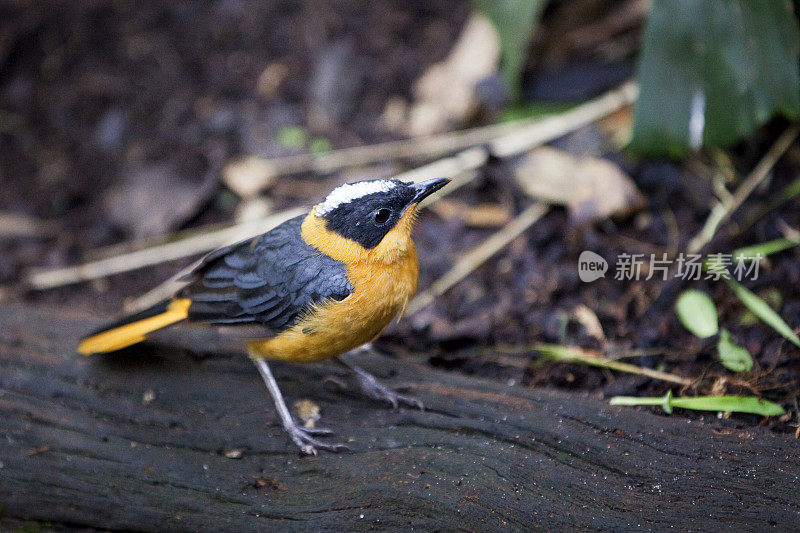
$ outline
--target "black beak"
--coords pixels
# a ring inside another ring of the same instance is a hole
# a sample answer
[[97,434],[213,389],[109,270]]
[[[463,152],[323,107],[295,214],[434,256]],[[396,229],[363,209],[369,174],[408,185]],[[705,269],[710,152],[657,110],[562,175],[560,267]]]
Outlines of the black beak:
[[448,178],[435,178],[416,183],[412,185],[416,193],[411,203],[418,203],[435,192],[447,185],[451,180]]

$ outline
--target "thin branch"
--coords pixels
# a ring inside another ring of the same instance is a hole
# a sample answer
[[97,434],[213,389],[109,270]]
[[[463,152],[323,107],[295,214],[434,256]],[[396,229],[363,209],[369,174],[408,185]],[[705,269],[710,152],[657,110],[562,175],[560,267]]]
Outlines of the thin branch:
[[527,208],[523,212],[493,235],[461,257],[448,272],[438,279],[427,289],[416,295],[409,303],[406,310],[408,314],[412,314],[428,306],[436,297],[440,296],[471,273],[478,267],[506,246],[548,212],[549,206],[538,201]]
[[618,88],[608,92],[600,97],[578,106],[566,112],[541,119],[527,126],[522,126],[514,131],[495,140],[491,144],[491,154],[497,157],[505,157],[518,154],[562,136],[594,122],[616,111],[634,103],[638,96],[638,86],[633,82],[627,82]]
[[758,221],[772,211],[800,195],[800,179],[795,179],[780,191],[770,196],[762,207],[754,214],[736,228],[735,236],[742,234]]
[[69,284],[96,279],[198,254],[268,231],[282,222],[303,213],[302,209],[296,208],[283,211],[258,220],[250,221],[217,231],[194,236],[177,241],[74,266],[50,270],[34,269],[29,273],[28,280],[31,287],[39,290],[52,288]]
[[577,353],[567,361],[582,363],[591,366],[606,368],[612,370],[644,376],[654,379],[679,384],[685,386],[692,386],[693,380],[669,373],[635,365],[583,352],[584,353]]
[[37,238],[50,238],[58,235],[59,229],[58,225],[52,221],[48,220],[41,220],[23,215],[5,212],[0,212],[0,238],[32,237]]
[[547,142],[579,128],[634,102],[638,94],[638,86],[633,82],[628,82],[597,98],[563,113],[544,118],[526,119],[447,133],[342,149],[320,154],[305,154],[265,160],[271,171],[252,186],[254,192],[267,187],[277,176],[308,171],[320,173],[330,173],[344,168],[364,165],[396,159],[415,159],[437,157],[473,146],[492,143],[492,154],[502,157],[521,152],[533,146]]
[[[693,384],[694,380],[674,374],[656,370],[623,362],[613,358],[609,358],[577,347],[545,344],[541,343],[526,347],[524,351],[534,350],[540,352],[545,357],[554,361],[565,363],[578,363],[647,377],[688,387]],[[496,363],[521,368],[529,368],[531,364],[530,360],[521,361],[517,358],[500,354],[495,356],[491,359]],[[511,353],[519,353],[524,350],[515,350]]]
[[749,196],[766,178],[773,167],[795,140],[800,132],[800,123],[795,123],[788,127],[775,142],[750,174],[729,198],[721,199],[712,209],[703,228],[688,244],[687,252],[693,254],[699,251],[712,240],[719,226],[727,220],[742,204]]

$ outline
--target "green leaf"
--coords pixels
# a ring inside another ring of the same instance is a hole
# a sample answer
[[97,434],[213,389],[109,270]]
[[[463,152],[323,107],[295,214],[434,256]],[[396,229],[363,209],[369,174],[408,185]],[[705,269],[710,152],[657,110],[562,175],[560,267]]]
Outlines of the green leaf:
[[753,366],[753,361],[749,351],[735,343],[727,330],[722,329],[717,347],[721,364],[726,368],[734,372],[748,372]]
[[287,126],[281,128],[277,133],[277,141],[282,145],[288,148],[295,149],[299,149],[304,147],[308,140],[307,132],[301,126]]
[[327,138],[321,137],[311,139],[308,148],[310,153],[315,155],[330,152],[332,148],[331,142]]
[[788,324],[765,302],[752,292],[732,279],[725,279],[725,281],[746,307],[755,315],[770,326],[776,331],[798,347],[800,347],[800,339]]
[[769,202],[767,206],[770,210],[779,206],[791,200],[800,195],[800,180],[799,178],[785,187],[778,193],[770,197]]
[[674,407],[695,410],[750,413],[765,416],[776,416],[784,414],[785,410],[779,405],[772,402],[754,397],[728,396],[705,396],[685,398],[674,398],[669,390],[664,397],[635,397],[619,396],[611,398],[610,404],[624,406],[645,406],[652,405],[661,406],[669,415]]
[[641,397],[619,396],[612,397],[610,400],[610,405],[627,406],[661,406],[664,411],[668,414],[672,414],[672,391],[670,390],[662,397]]
[[676,312],[680,320],[684,327],[699,338],[706,338],[717,334],[718,330],[717,310],[715,305],[711,298],[702,291],[694,290],[686,290],[679,297],[675,306]]
[[569,362],[573,361],[579,356],[578,349],[560,345],[541,343],[537,343],[533,347],[543,355],[553,360],[565,362]]
[[567,103],[548,103],[527,103],[508,106],[502,112],[498,121],[502,123],[526,119],[530,119],[543,118],[557,114],[566,112],[576,107],[575,104]]
[[[654,3],[645,31],[638,69],[640,95],[636,106],[631,150],[643,155],[681,157],[701,143],[711,146],[726,146],[749,134],[775,114],[796,117],[800,114],[800,75],[797,70],[800,53],[800,33],[790,0],[660,0]],[[695,140],[690,137],[690,122],[694,112]]]
[[740,248],[734,251],[732,254],[733,261],[754,261],[758,256],[765,257],[772,254],[780,252],[798,245],[800,242],[785,238],[777,239],[758,244]]
[[[768,287],[759,291],[758,295],[762,299],[774,310],[780,309],[783,301],[782,295],[778,289],[774,287]],[[739,324],[743,326],[751,326],[760,322],[759,318],[748,309],[744,309],[739,318]]]
[[498,31],[501,45],[501,70],[508,86],[514,95],[519,95],[520,78],[524,68],[528,53],[528,47],[539,22],[542,12],[548,0],[474,0],[475,7],[489,19]]
[[800,179],[796,179],[777,193],[770,195],[765,204],[761,207],[756,212],[740,225],[740,231],[749,228],[758,220],[762,218],[767,214],[800,195]]

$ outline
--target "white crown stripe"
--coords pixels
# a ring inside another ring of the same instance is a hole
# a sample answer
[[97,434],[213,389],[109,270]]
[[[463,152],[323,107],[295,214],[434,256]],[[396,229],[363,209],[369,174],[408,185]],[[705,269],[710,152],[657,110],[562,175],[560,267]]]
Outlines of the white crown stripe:
[[381,192],[386,192],[397,186],[396,182],[389,180],[374,180],[342,185],[336,188],[326,197],[324,201],[317,206],[316,213],[319,216],[323,216],[329,213],[341,205],[370,194]]

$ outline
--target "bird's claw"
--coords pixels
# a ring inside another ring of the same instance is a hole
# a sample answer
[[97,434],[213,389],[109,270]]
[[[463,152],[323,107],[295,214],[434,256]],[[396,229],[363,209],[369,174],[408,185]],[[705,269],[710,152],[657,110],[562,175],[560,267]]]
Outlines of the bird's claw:
[[297,426],[301,429],[310,435],[330,435],[334,434],[334,431],[328,428],[310,428],[303,426]]
[[347,390],[347,386],[345,382],[337,377],[330,375],[326,375],[323,380],[324,383],[332,383],[341,390]]
[[364,375],[358,374],[358,380],[363,392],[375,400],[386,401],[391,404],[393,408],[397,409],[401,404],[424,410],[424,405],[422,401],[413,396],[402,394],[391,388],[384,385],[372,376],[368,374]]
[[317,448],[329,451],[336,452],[343,450],[349,450],[348,446],[338,443],[326,443],[315,438],[311,435],[329,435],[333,433],[331,430],[322,428],[310,429],[304,428],[297,425],[293,425],[285,428],[291,438],[298,446],[303,455],[317,455]]

